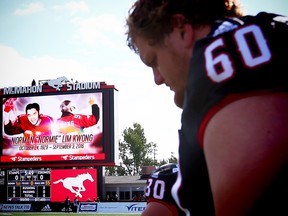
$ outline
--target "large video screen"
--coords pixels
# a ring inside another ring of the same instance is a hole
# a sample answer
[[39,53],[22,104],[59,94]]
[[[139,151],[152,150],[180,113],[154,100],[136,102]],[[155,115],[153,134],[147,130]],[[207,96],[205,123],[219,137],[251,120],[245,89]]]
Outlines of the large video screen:
[[[40,166],[62,165],[80,166],[94,164],[114,165],[117,161],[116,152],[118,148],[117,131],[117,119],[115,107],[116,91],[114,87],[99,84],[81,88],[74,89],[68,85],[64,85],[64,88],[56,90],[49,86],[34,88],[33,94],[31,88],[28,93],[24,92],[22,88],[13,89],[9,88],[2,90],[2,110],[1,117],[2,121],[0,166],[5,167],[18,165],[23,166]],[[14,93],[18,91],[22,93]]]

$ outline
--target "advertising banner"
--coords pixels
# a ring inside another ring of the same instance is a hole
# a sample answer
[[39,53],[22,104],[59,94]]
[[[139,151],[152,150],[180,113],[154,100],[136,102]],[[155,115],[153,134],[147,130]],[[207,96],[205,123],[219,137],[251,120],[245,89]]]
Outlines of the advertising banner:
[[146,202],[100,202],[102,203],[98,203],[97,210],[97,212],[106,213],[139,213],[143,212],[146,207]]
[[94,202],[80,202],[78,206],[78,212],[81,213],[90,213],[97,212],[98,203]]
[[21,212],[28,211],[32,211],[31,204],[0,204],[0,212],[17,212],[17,211]]

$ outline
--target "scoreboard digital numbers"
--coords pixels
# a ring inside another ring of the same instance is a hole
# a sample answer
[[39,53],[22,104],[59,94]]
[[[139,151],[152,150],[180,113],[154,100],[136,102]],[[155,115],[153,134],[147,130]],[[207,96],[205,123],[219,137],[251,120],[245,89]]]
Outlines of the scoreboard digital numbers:
[[36,170],[7,170],[7,201],[50,201],[51,197],[50,196],[50,186],[51,174],[51,170],[45,170],[40,169]]

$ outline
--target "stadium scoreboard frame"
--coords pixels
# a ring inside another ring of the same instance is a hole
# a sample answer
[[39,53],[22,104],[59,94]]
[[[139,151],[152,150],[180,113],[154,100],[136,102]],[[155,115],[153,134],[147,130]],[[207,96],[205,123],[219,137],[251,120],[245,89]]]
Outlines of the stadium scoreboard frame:
[[[2,127],[0,138],[1,139],[0,156],[0,167],[43,167],[64,166],[69,167],[102,165],[103,166],[111,166],[119,164],[118,159],[118,110],[117,106],[118,100],[118,90],[112,85],[108,85],[104,82],[73,83],[65,77],[60,77],[53,80],[43,80],[37,85],[27,86],[7,87],[0,89],[2,112],[0,112],[0,116]],[[53,129],[51,135],[47,136],[35,135],[31,138],[27,138],[21,133],[11,135],[5,133],[4,126],[4,119],[12,113],[15,117],[26,113],[25,106],[30,103],[38,103],[40,106],[40,114],[46,115],[53,118]],[[61,116],[60,105],[63,100],[70,100],[76,107],[75,113],[88,116],[91,115],[91,97],[98,106],[100,111],[99,120],[95,125],[82,129],[80,134],[59,133],[55,128],[57,128],[57,121]]]

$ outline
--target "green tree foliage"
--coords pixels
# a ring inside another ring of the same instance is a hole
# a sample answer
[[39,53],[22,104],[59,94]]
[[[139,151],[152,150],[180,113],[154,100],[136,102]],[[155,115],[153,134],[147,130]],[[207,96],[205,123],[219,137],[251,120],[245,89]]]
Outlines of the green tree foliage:
[[149,156],[152,152],[152,143],[147,143],[147,142],[144,131],[140,124],[136,123],[134,123],[132,128],[126,128],[123,132],[123,138],[124,140],[119,142],[119,146],[120,158],[122,159],[123,163],[123,164],[126,168],[129,175],[139,175],[142,166],[146,165],[145,163],[149,162]]
[[173,154],[171,151],[171,157],[165,161],[164,159],[158,162],[156,158],[157,144],[152,142],[148,143],[145,135],[144,130],[140,124],[134,123],[132,129],[131,127],[127,128],[122,132],[123,140],[119,140],[119,154],[121,162],[119,166],[111,167],[106,167],[105,172],[106,177],[110,175],[116,176],[135,175],[139,175],[143,166],[153,166],[157,167],[164,164],[171,162],[177,162],[177,158]]
[[168,162],[171,163],[177,163],[178,161],[176,157],[175,157],[173,152],[171,152],[171,156],[172,157],[168,158]]
[[108,176],[127,176],[128,174],[128,173],[124,167],[123,168],[122,163],[120,163],[120,166],[113,166],[105,167],[105,175]]

